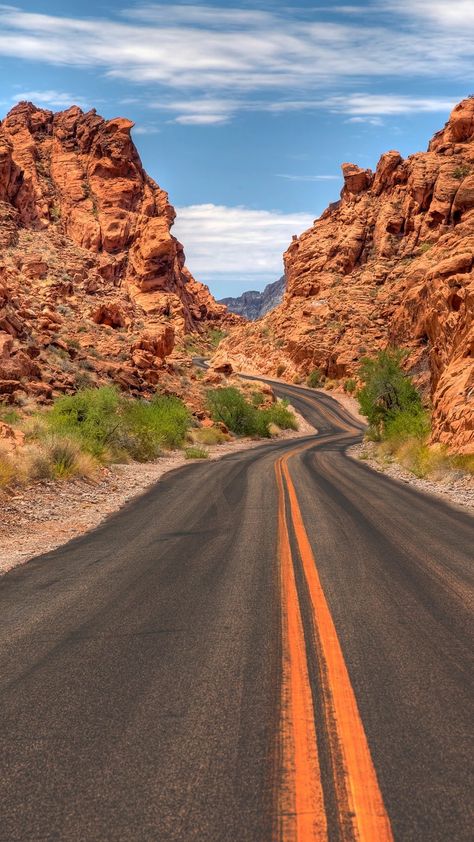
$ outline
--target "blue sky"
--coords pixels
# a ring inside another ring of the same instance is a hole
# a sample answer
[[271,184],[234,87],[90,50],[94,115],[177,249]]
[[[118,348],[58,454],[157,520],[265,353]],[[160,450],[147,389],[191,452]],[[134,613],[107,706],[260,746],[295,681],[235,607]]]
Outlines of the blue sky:
[[56,111],[75,103],[86,109],[93,107],[107,118],[122,115],[135,120],[134,138],[148,172],[167,190],[179,213],[174,232],[185,245],[189,268],[218,295],[235,295],[247,288],[261,288],[281,274],[281,255],[292,235],[306,229],[330,201],[339,198],[341,161],[374,167],[382,151],[395,148],[405,155],[425,148],[430,136],[445,123],[452,105],[473,91],[474,0],[382,0],[271,2],[156,3],[151,0],[60,2],[56,0],[26,0],[13,5],[0,4],[0,107],[2,116],[20,97]]

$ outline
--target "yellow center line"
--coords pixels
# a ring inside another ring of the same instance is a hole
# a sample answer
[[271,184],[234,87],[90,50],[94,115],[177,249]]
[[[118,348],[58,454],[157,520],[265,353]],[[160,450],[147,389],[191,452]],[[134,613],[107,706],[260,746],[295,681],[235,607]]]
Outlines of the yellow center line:
[[[366,736],[336,630],[322,587],[313,553],[303,520],[295,489],[286,464],[289,458],[312,444],[311,443],[279,458],[276,468],[280,500],[279,509],[279,533],[285,547],[288,533],[284,486],[286,482],[290,506],[290,513],[309,594],[314,624],[320,643],[322,664],[327,681],[323,691],[325,708],[330,708],[335,722],[337,741],[343,761],[343,780],[333,782],[341,818],[340,828],[349,827],[349,835],[343,830],[344,838],[366,842],[392,842],[393,838],[389,820],[384,805]],[[291,634],[295,634],[298,642],[303,632],[300,610],[298,606],[300,628],[289,623],[289,613],[297,610],[290,605],[294,600],[298,603],[295,579],[282,570],[282,584],[283,604],[287,617],[283,625],[283,652],[287,653],[300,643],[290,641]],[[325,837],[312,835],[297,825],[295,836],[281,836],[282,841],[311,842]],[[298,791],[302,787],[304,798],[307,785],[299,774],[295,757],[293,786],[295,793],[295,804],[299,804]],[[299,692],[305,697],[311,692],[305,657],[305,670],[300,674]],[[293,568],[290,543],[284,551],[280,542],[280,560],[284,569],[289,565]],[[314,721],[313,728],[309,728],[307,739],[315,742]],[[319,767],[312,763],[312,774],[320,774]],[[290,710],[297,711],[297,699]],[[291,656],[287,668],[291,668],[292,662]],[[286,522],[282,527],[281,518]]]
[[318,756],[312,696],[308,672],[303,626],[298,599],[285,510],[285,498],[280,460],[274,464],[279,493],[278,539],[281,582],[283,657],[279,760],[281,765],[277,808],[278,824],[278,838],[283,842],[327,842],[327,827]]

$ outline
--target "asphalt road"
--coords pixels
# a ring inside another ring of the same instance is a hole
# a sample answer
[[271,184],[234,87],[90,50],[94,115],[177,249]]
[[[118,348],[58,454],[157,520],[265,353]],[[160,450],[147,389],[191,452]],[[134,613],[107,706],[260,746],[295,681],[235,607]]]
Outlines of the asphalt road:
[[[292,386],[278,388],[319,429],[317,437],[276,443],[175,471],[93,532],[6,574],[0,581],[0,839],[5,842],[53,840],[69,842],[299,842],[313,840],[380,842],[392,838],[401,842],[467,842],[472,840],[472,635],[474,518],[375,472],[344,454],[361,433],[333,399]],[[363,800],[373,789],[377,825],[366,824]],[[320,803],[305,832],[304,798]],[[367,793],[356,793],[361,768],[367,768]],[[297,710],[306,697],[309,704],[302,718]]]

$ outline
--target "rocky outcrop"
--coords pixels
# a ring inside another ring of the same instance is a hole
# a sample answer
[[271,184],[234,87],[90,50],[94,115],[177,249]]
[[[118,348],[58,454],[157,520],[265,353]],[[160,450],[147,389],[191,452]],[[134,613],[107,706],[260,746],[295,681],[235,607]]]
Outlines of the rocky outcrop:
[[339,201],[332,204],[307,232],[292,241],[284,257],[288,287],[282,303],[259,323],[236,329],[219,352],[233,361],[235,367],[300,378],[316,367],[329,378],[340,380],[356,373],[361,356],[393,343],[410,349],[407,365],[433,406],[433,438],[461,452],[474,452],[474,98],[468,98],[455,107],[445,128],[433,137],[427,152],[414,154],[405,160],[395,150],[382,155],[375,172],[349,164],[343,164],[344,185]]
[[29,395],[47,400],[58,393],[72,391],[82,384],[111,381],[141,393],[154,386],[171,366],[170,356],[186,332],[205,333],[209,323],[236,321],[186,270],[183,247],[170,232],[176,214],[165,192],[145,173],[130,134],[133,124],[124,118],[105,120],[94,111],[83,113],[77,106],[56,114],[25,102],[16,106],[0,124],[0,398],[24,401]]
[[283,275],[279,280],[266,286],[262,292],[252,290],[243,293],[238,297],[228,297],[220,300],[217,302],[225,306],[229,311],[242,317],[248,320],[254,321],[262,317],[281,303],[286,287],[286,279]]

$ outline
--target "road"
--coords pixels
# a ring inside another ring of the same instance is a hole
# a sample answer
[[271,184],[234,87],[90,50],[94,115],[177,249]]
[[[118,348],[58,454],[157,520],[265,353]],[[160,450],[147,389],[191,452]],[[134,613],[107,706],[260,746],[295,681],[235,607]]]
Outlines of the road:
[[360,428],[331,397],[283,384],[278,388],[319,431],[315,437],[271,443],[209,463],[197,463],[175,471],[91,533],[6,574],[0,581],[0,839],[6,842],[50,840],[65,842],[344,842],[449,842],[472,841],[472,559],[474,518],[348,458],[344,448],[360,438]]

